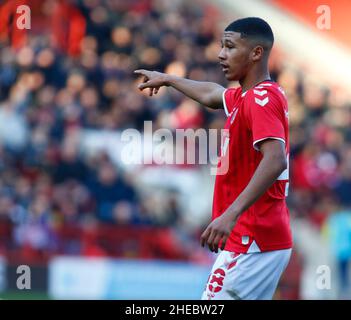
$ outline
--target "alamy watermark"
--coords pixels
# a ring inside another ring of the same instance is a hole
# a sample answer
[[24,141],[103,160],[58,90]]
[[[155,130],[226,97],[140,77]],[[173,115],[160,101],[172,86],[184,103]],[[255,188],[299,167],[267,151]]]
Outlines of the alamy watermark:
[[[211,164],[210,175],[223,175],[228,172],[229,164],[229,129],[223,129],[219,130],[215,129],[206,130],[202,128],[196,129],[180,129],[172,130],[164,128],[160,128],[154,131],[152,125],[152,121],[145,121],[143,133],[135,129],[130,128],[123,131],[121,137],[121,142],[124,144],[121,151],[121,159],[124,164],[129,165],[151,164],[162,165],[184,165],[193,165],[198,164],[202,165]],[[218,146],[218,137],[221,137],[221,144],[220,155],[217,154]]]
[[17,28],[21,30],[27,29],[27,30],[31,29],[31,10],[29,6],[25,5],[21,5],[17,7],[16,12],[18,16],[17,15],[16,24]]
[[316,21],[316,27],[320,30],[330,30],[331,28],[331,10],[329,6],[327,5],[319,5],[316,9],[316,13],[319,15]]
[[31,270],[29,266],[27,265],[21,265],[17,267],[16,273],[19,274],[18,279],[17,277],[16,285],[19,290],[25,290],[23,289],[30,290],[31,288]]
[[319,265],[317,268],[316,272],[317,276],[316,281],[316,285],[317,289],[322,290],[330,290],[331,288],[331,271],[329,266],[325,265]]
[[[319,5],[316,9],[316,13],[318,17],[316,21],[316,27],[320,30],[330,30],[331,28],[331,10],[329,5],[323,4]],[[18,16],[17,15],[16,24],[17,28],[21,30],[27,29],[27,30],[31,29],[31,10],[29,6],[25,5],[21,5],[17,7],[16,12]]]

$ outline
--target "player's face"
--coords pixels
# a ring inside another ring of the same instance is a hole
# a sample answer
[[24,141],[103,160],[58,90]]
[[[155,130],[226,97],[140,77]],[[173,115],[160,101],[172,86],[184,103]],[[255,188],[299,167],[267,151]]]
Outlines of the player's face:
[[240,33],[234,32],[224,32],[221,42],[222,48],[218,56],[221,65],[224,73],[227,80],[232,81],[236,81],[240,80],[246,76],[250,62],[250,53],[251,49],[248,44],[245,40],[241,38]]

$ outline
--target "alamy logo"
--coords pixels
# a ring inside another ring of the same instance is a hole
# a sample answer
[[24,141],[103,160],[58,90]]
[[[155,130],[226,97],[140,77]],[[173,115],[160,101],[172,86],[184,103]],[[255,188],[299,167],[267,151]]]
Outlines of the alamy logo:
[[16,25],[18,29],[22,30],[27,29],[27,30],[31,29],[31,10],[29,6],[25,5],[21,5],[19,6],[18,6],[16,11],[17,15],[19,15],[16,20]]
[[327,5],[321,5],[317,7],[316,12],[316,13],[321,15],[316,19],[316,25],[319,30],[330,30],[331,28],[331,10],[329,6]]
[[27,265],[21,265],[17,267],[16,273],[21,275],[17,278],[16,284],[18,289],[23,290],[23,289],[27,289],[27,290],[31,289],[31,271],[29,266]]
[[[121,161],[126,165],[155,164],[159,165],[182,164],[186,164],[190,165],[197,164],[211,164],[210,171],[210,175],[223,175],[227,173],[229,168],[229,152],[226,152],[229,144],[229,133],[228,129],[223,129],[219,132],[215,129],[206,130],[202,128],[198,129],[176,129],[175,132],[169,129],[161,128],[153,131],[152,121],[145,121],[142,133],[135,129],[131,128],[124,130],[121,135],[121,142],[124,144],[121,150]],[[221,139],[221,157],[217,156],[218,150],[216,144],[220,133]]]
[[331,271],[329,266],[325,265],[319,265],[316,271],[317,275],[316,284],[317,289],[322,290],[330,290],[331,288]]

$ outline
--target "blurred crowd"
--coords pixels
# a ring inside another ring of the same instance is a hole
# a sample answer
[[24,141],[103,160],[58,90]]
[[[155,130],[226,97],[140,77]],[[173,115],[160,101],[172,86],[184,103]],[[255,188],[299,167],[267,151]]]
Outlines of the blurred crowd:
[[[61,246],[57,230],[64,226],[105,224],[154,226],[160,228],[180,229],[173,242],[184,251],[181,258],[197,257],[189,252],[189,243],[198,242],[198,231],[183,232],[184,221],[179,212],[178,191],[174,187],[137,191],[140,171],[123,170],[107,150],[85,152],[82,142],[86,132],[118,133],[127,128],[143,129],[145,119],[153,121],[155,128],[161,127],[169,118],[172,128],[206,127],[219,115],[213,115],[174,92],[163,92],[156,101],[148,99],[136,90],[137,79],[132,72],[137,68],[166,70],[195,78],[223,81],[216,62],[217,32],[214,22],[218,14],[213,7],[200,6],[195,3],[179,5],[175,2],[153,1],[105,1],[95,0],[73,1],[29,1],[32,12],[31,30],[9,32],[10,28],[4,24],[0,30],[1,47],[0,94],[0,217],[11,224],[12,243],[3,241],[1,251],[6,253],[9,248],[32,248],[34,252],[55,253]],[[0,14],[9,25],[18,5],[27,2],[19,0],[6,2],[1,8]],[[74,253],[83,253],[78,242]],[[206,222],[211,214],[208,207]]]
[[[220,12],[215,5],[202,0],[193,1],[139,0],[60,0],[29,1],[32,11],[32,29],[9,33],[15,4],[27,2],[14,0],[0,5],[1,22],[0,32],[0,220],[11,225],[11,241],[0,243],[0,254],[18,248],[31,248],[38,251],[56,253],[60,245],[59,229],[65,226],[87,227],[106,224],[119,226],[168,228],[169,232],[163,236],[182,259],[206,259],[193,254],[198,245],[198,237],[212,214],[209,200],[201,219],[184,210],[190,207],[183,203],[181,192],[173,183],[177,176],[161,176],[168,188],[150,188],[140,182],[143,166],[130,170],[116,161],[108,150],[101,148],[88,153],[81,141],[88,133],[120,133],[128,127],[143,131],[144,121],[151,120],[156,128],[184,129],[189,128],[221,128],[225,121],[223,112],[214,112],[190,101],[171,89],[162,89],[154,99],[136,89],[139,81],[132,71],[141,68],[164,71],[193,79],[212,81],[228,86],[219,67],[217,58],[223,26]],[[343,266],[351,257],[350,207],[351,199],[351,105],[340,88],[320,84],[298,67],[289,65],[288,54],[275,45],[270,64],[272,77],[284,88],[289,100],[290,141],[291,145],[290,163],[291,185],[288,200],[292,217],[307,219],[333,243]],[[176,170],[193,174],[202,170],[197,165],[188,167],[177,166]],[[77,241],[74,253],[84,253],[84,246]],[[98,250],[90,252],[110,254],[101,242]],[[191,219],[199,221],[191,229],[186,226]],[[344,247],[333,237],[333,233],[343,238]]]

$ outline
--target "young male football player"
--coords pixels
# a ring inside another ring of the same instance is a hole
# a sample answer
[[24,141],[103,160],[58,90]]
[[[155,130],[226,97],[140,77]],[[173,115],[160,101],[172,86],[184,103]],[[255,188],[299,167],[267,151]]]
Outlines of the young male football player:
[[150,96],[157,93],[161,86],[171,86],[200,103],[213,109],[224,109],[227,119],[225,127],[229,133],[223,140],[221,160],[218,169],[221,167],[221,161],[228,159],[228,171],[224,174],[217,174],[214,191],[212,221],[201,236],[201,243],[216,253],[221,250],[215,262],[205,290],[201,299],[272,299],[280,278],[290,259],[292,242],[288,210],[285,199],[287,195],[289,183],[288,168],[289,148],[288,109],[287,101],[283,91],[278,84],[271,80],[268,68],[268,61],[274,38],[271,28],[263,19],[253,17],[233,21],[224,31],[221,42],[222,48],[218,57],[226,78],[230,81],[239,81],[241,87],[227,89],[215,83],[194,81],[158,72],[145,70],[136,70],[135,73],[144,76],[144,82],[138,86],[141,91],[150,87]]

